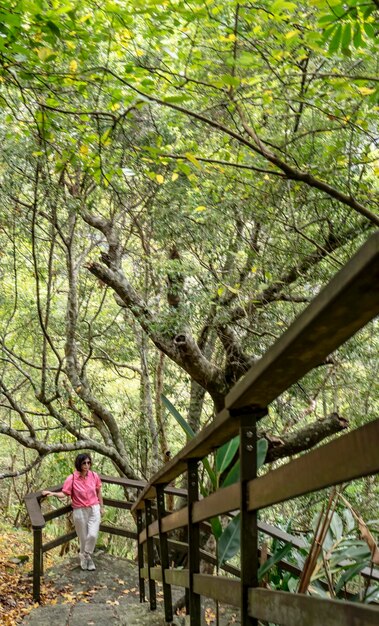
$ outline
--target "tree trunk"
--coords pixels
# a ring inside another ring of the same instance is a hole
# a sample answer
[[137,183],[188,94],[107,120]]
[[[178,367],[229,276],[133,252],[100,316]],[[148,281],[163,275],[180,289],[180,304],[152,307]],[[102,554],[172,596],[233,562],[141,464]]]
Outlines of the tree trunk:
[[159,457],[158,434],[154,417],[151,384],[148,365],[148,340],[145,333],[139,331],[138,336],[138,345],[140,353],[141,373],[140,402],[140,410],[142,430],[148,443],[147,449],[152,451],[148,460],[148,473],[154,474],[157,470],[159,465]]

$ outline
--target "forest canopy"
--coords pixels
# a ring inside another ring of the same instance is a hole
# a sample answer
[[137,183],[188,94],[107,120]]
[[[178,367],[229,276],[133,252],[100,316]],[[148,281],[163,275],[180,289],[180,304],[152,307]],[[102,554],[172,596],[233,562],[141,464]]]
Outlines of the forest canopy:
[[[86,449],[111,462],[118,473],[133,478],[149,475],[162,463],[168,450],[176,452],[185,441],[161,396],[168,397],[194,432],[214,417],[232,386],[280,335],[379,224],[378,69],[379,1],[313,0],[307,3],[280,0],[242,3],[231,0],[143,0],[115,1],[3,0],[0,13],[0,127],[2,154],[0,165],[1,371],[0,440],[10,443],[11,453],[0,454],[0,478],[11,477],[34,469],[50,455],[69,468],[68,453]],[[347,427],[362,424],[378,414],[378,327],[375,321],[274,403],[264,423],[271,461],[302,450]],[[319,434],[309,442],[309,427]]]

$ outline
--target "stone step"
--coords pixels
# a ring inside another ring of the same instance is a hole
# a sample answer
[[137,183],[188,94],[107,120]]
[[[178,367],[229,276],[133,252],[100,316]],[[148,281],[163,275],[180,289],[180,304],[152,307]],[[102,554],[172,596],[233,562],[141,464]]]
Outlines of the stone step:
[[[167,626],[161,609],[151,612],[147,603],[141,604],[129,604],[125,601],[116,606],[105,605],[94,603],[78,603],[74,605],[60,605],[40,607],[32,611],[30,615],[24,618],[21,626]],[[175,617],[173,623],[176,626],[184,626],[185,622],[184,618]]]

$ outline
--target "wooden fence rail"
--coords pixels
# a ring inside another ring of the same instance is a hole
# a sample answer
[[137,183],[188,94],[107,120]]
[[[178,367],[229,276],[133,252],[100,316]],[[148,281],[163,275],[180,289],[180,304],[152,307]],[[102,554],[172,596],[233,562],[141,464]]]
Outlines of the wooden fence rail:
[[[41,506],[42,495],[40,491],[28,494],[25,498],[25,502],[33,530],[33,597],[35,601],[40,602],[41,577],[43,573],[43,555],[53,549],[71,541],[77,537],[74,530],[47,542],[43,542],[42,532],[47,522],[67,515],[72,509],[71,504],[43,514]],[[258,524],[260,530],[267,535],[277,539],[291,544],[299,548],[304,548],[305,544],[303,540],[266,523],[262,522]],[[135,540],[139,549],[146,540],[146,530],[140,529],[141,541],[138,543],[138,524],[135,532],[122,528],[101,524],[99,531]],[[145,481],[135,481],[117,477],[101,476],[102,483],[116,484],[132,490],[141,491],[146,485]],[[104,505],[130,511],[134,503],[124,500],[116,500],[104,496]],[[188,544],[182,542],[169,539],[167,543],[169,548],[177,553],[188,553]],[[167,487],[165,493],[182,499],[187,497],[187,490]],[[158,522],[152,522],[149,533],[159,551]],[[214,555],[208,553],[204,550],[200,550],[200,559],[216,567],[217,561]],[[367,579],[372,578],[379,581],[379,571],[373,570],[367,567],[360,574]],[[240,577],[240,569],[226,563],[220,569],[234,576]],[[280,559],[279,564],[284,569],[299,575],[301,571],[297,567]],[[144,600],[144,579],[140,579],[141,599]],[[60,491],[63,485],[56,485],[48,490],[55,491]],[[206,530],[210,532],[209,524]]]
[[[379,612],[377,607],[258,588],[259,551],[258,538],[258,513],[262,508],[334,485],[379,472],[379,418],[261,476],[256,477],[257,457],[257,424],[267,413],[269,404],[313,368],[323,362],[330,354],[379,313],[379,233],[376,233],[329,283],[263,357],[227,395],[224,408],[213,421],[186,445],[178,455],[157,472],[141,492],[132,509],[140,518],[138,530],[140,581],[148,580],[151,609],[155,608],[155,586],[157,579],[163,583],[166,621],[172,622],[170,585],[180,585],[188,589],[190,621],[191,626],[200,626],[200,595],[241,607],[241,626],[257,626],[258,620],[278,624],[315,626],[322,623],[338,626],[371,626],[379,624]],[[240,579],[200,574],[200,524],[213,517],[236,510],[240,510]],[[240,478],[239,482],[200,500],[198,464],[206,456],[239,433]],[[154,564],[153,538],[157,536],[164,555],[168,532],[187,526],[189,551],[188,570],[169,569],[166,558],[161,559],[160,568]],[[186,474],[188,487],[188,502],[186,508],[166,514],[162,498],[163,490],[180,474]],[[152,504],[157,499],[157,519],[152,519]],[[147,546],[145,563],[143,545]]]
[[[33,531],[33,597],[35,601],[40,602],[41,582],[41,577],[43,574],[43,555],[50,550],[66,543],[77,537],[74,530],[44,544],[42,532],[47,522],[54,519],[67,515],[72,509],[71,505],[67,505],[53,511],[43,514],[41,507],[42,491],[37,492],[28,494],[25,498],[25,503],[31,523]],[[137,493],[143,489],[145,485],[145,481],[136,481],[123,478],[105,476],[101,476],[102,483],[115,484],[133,490]],[[107,533],[137,539],[137,533],[120,528],[100,524],[100,530]],[[104,497],[104,504],[108,506],[125,509],[131,509],[133,503],[122,500],[116,500]],[[52,491],[61,491],[62,484],[52,487],[48,489]],[[172,490],[176,492],[179,490]]]

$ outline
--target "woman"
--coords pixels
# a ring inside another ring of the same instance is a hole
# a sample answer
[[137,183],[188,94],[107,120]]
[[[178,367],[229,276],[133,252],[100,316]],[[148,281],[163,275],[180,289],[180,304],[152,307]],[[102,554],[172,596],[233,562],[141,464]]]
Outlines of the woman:
[[90,470],[92,463],[91,457],[88,454],[82,453],[75,458],[75,469],[74,473],[67,477],[64,483],[61,491],[55,492],[46,490],[41,492],[43,496],[56,496],[60,499],[70,495],[73,512],[73,519],[80,546],[80,566],[82,570],[88,570],[92,571],[96,569],[92,556],[95,547],[100,525],[101,515],[104,511],[101,489],[102,484],[98,474]]

